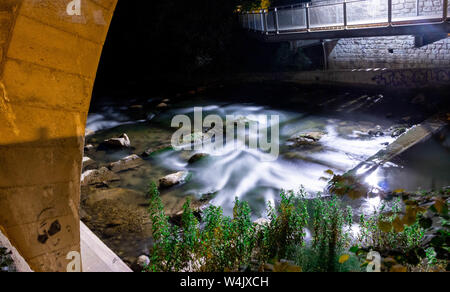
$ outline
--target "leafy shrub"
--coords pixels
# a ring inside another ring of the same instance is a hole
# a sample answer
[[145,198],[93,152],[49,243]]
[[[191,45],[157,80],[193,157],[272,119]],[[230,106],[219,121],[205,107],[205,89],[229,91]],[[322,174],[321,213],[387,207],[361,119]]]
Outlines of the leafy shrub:
[[300,190],[296,196],[292,191],[281,193],[281,201],[279,206],[275,209],[269,204],[268,212],[270,223],[261,227],[259,233],[259,260],[264,263],[272,259],[285,259],[290,257],[293,251],[292,248],[298,246],[304,246],[305,230],[309,218],[308,214],[304,190]]
[[330,198],[319,198],[313,199],[310,203],[310,211],[312,214],[311,227],[313,237],[311,246],[297,252],[297,263],[304,268],[305,271],[312,271],[323,272],[328,271],[333,272],[338,271],[338,262],[340,257],[344,251],[350,244],[350,236],[348,231],[353,222],[353,213],[351,208],[343,209],[339,201],[335,196]]
[[408,226],[400,219],[400,209],[397,202],[392,208],[392,211],[386,212],[385,205],[382,205],[379,210],[375,211],[374,214],[369,216],[361,215],[359,224],[360,226],[360,234],[358,240],[362,246],[371,247],[376,250],[397,249],[410,249],[419,247],[425,235],[424,229],[420,225],[420,221],[421,215],[414,213],[412,221],[413,223]]
[[[354,220],[352,207],[344,207],[338,197],[307,199],[305,190],[301,190],[297,193],[282,191],[280,202],[275,206],[268,205],[268,222],[264,224],[252,223],[250,206],[236,198],[232,218],[223,215],[222,207],[210,206],[203,212],[201,225],[192,211],[189,198],[184,205],[181,226],[171,225],[165,213],[157,188],[152,183],[149,188],[150,206],[149,211],[152,219],[154,244],[149,265],[146,271],[165,271],[178,272],[189,271],[216,272],[249,270],[296,271],[332,272],[341,271],[361,271],[366,263],[358,253],[365,250],[401,250],[406,251],[417,248],[422,245],[424,237],[421,213],[414,211],[401,217],[400,203],[395,204],[388,213],[384,205],[372,215],[361,215],[358,234],[353,234]],[[428,262],[433,263],[436,256],[429,248],[423,258],[428,257]],[[311,231],[312,237],[311,244],[306,244],[306,229]],[[406,221],[415,221],[408,225]]]

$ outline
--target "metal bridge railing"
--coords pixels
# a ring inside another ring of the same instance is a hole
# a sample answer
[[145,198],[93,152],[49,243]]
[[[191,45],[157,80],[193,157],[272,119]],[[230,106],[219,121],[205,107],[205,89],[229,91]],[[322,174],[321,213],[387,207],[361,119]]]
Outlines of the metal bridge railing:
[[378,26],[398,26],[410,24],[419,24],[445,22],[448,18],[450,10],[449,4],[449,0],[439,0],[435,1],[425,0],[405,0],[401,1],[385,0],[334,0],[336,1],[319,2],[311,4],[303,4],[271,8],[257,11],[245,12],[240,14],[240,21],[243,27],[249,30],[260,32],[267,34],[279,34],[285,32],[307,32],[312,31],[354,29]]

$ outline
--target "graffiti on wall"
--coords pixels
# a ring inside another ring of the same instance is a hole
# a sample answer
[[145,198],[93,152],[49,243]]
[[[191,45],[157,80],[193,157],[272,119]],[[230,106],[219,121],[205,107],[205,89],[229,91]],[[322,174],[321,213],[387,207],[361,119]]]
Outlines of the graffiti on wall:
[[372,78],[378,85],[388,87],[421,87],[430,85],[441,84],[450,82],[450,68],[446,69],[416,69],[394,70],[388,70],[381,73]]

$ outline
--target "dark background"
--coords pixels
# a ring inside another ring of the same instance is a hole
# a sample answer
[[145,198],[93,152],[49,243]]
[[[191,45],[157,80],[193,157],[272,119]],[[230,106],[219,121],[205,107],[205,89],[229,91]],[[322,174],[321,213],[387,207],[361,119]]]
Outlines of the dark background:
[[[140,95],[151,95],[172,94],[184,87],[194,86],[213,76],[219,78],[242,72],[263,72],[312,69],[320,67],[317,60],[321,60],[320,55],[323,51],[319,48],[291,51],[288,43],[274,44],[262,43],[252,38],[240,28],[235,10],[238,5],[250,6],[255,4],[255,0],[165,0],[155,1],[119,0],[111,25],[104,48],[97,75],[93,97],[105,96]],[[276,1],[271,4],[282,5],[284,1]]]

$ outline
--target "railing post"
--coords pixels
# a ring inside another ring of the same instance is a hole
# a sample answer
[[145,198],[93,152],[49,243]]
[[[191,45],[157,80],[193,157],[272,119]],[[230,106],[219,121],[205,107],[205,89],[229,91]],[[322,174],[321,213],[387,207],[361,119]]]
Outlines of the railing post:
[[291,19],[292,27],[294,27],[295,18],[294,17],[294,5],[291,5]]
[[279,24],[278,13],[278,9],[276,8],[274,8],[274,21],[276,32],[276,34],[279,34]]
[[257,29],[257,23],[256,18],[257,20],[256,13],[253,13],[253,29],[256,33]]
[[449,2],[448,0],[444,0],[443,3],[443,20],[446,21],[448,17],[448,6]]
[[251,28],[249,27],[250,25],[249,15],[247,11],[245,14],[246,28],[248,30]]
[[265,34],[268,34],[268,11],[266,12],[265,8],[263,11],[263,17],[265,32],[264,30]]
[[309,7],[309,3],[306,3],[305,10],[306,18],[306,22],[307,30],[309,33],[310,29],[310,20]]
[[419,16],[420,15],[419,8],[420,0],[416,0],[416,16]]
[[346,0],[344,0],[343,5],[343,12],[344,16],[343,14],[344,19],[343,17],[344,23],[344,29],[347,29],[348,22],[347,17],[347,4]]
[[326,42],[323,40],[321,40],[321,42],[323,50],[323,54],[324,58],[323,60],[324,64],[323,69],[324,67],[324,71],[328,70],[328,52]]
[[260,14],[261,28],[261,32],[264,32],[265,31],[264,26],[264,17],[263,10],[260,10]]
[[392,24],[392,0],[388,0],[388,23],[390,27]]

